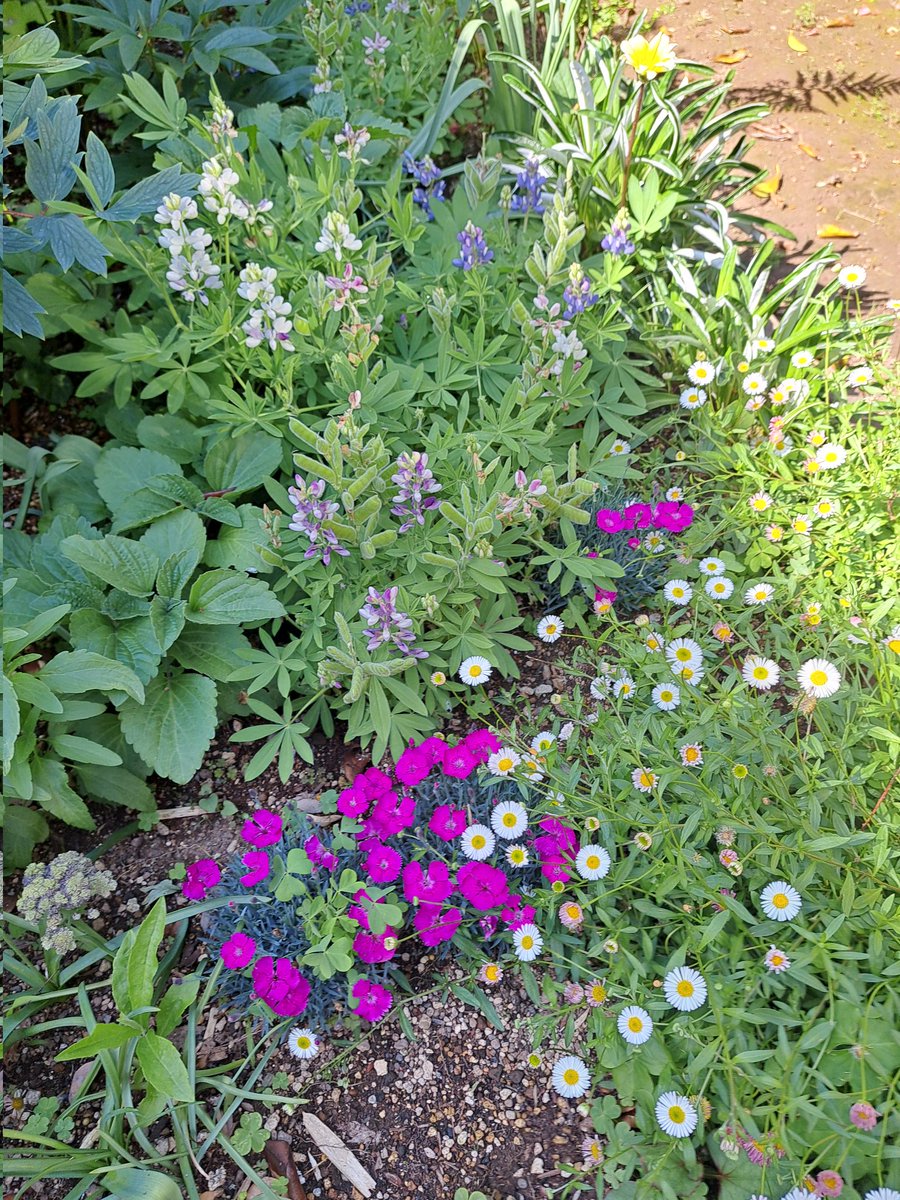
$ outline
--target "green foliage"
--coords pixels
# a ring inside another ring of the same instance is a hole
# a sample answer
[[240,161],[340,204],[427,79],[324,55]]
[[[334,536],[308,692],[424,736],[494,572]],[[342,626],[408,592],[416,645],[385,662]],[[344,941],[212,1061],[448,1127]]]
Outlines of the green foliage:
[[[59,38],[46,26],[11,38],[7,46],[5,66],[3,159],[11,155],[23,158],[25,187],[4,189],[4,196],[12,198],[17,225],[4,228],[4,256],[14,273],[3,271],[3,325],[15,335],[45,336],[41,318],[47,311],[32,287],[19,281],[32,277],[52,263],[64,275],[76,264],[93,275],[106,276],[109,250],[98,235],[108,223],[129,222],[154,209],[171,188],[193,183],[176,165],[148,177],[116,198],[116,175],[109,152],[92,131],[88,133],[84,151],[79,150],[82,125],[75,96],[49,97],[45,76],[53,87],[54,75],[66,74],[84,65],[85,60],[61,54]],[[81,185],[88,204],[68,200],[77,183]]]
[[[233,652],[249,645],[241,628],[282,615],[283,608],[263,581],[246,575],[252,521],[259,529],[260,510],[204,495],[204,490],[239,492],[273,466],[271,438],[253,433],[230,443],[225,455],[211,445],[202,463],[220,488],[155,449],[109,442],[101,451],[81,438],[62,439],[54,455],[37,458],[7,437],[11,463],[23,469],[28,486],[23,508],[36,491],[45,513],[38,536],[8,530],[4,540],[10,575],[6,585],[4,765],[7,772],[7,862],[10,867],[27,865],[33,844],[47,836],[44,812],[84,829],[95,825],[81,797],[82,792],[149,813],[154,805],[144,778],[150,770],[183,783],[197,770],[217,728],[218,687],[233,670]],[[212,519],[220,531],[247,527],[247,538],[238,545],[207,536]],[[163,416],[142,430],[147,440],[158,441],[174,417]],[[37,651],[51,638],[71,647],[48,656]],[[91,520],[79,514],[86,491]],[[211,554],[217,566],[206,570]]]

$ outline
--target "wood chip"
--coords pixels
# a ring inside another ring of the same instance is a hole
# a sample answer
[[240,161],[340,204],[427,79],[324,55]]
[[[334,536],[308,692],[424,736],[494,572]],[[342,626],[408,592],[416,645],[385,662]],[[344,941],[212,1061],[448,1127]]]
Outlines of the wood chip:
[[311,1113],[305,1112],[303,1116],[303,1122],[307,1133],[319,1148],[348,1181],[366,1198],[370,1197],[376,1185],[376,1181],[366,1170],[338,1135]]

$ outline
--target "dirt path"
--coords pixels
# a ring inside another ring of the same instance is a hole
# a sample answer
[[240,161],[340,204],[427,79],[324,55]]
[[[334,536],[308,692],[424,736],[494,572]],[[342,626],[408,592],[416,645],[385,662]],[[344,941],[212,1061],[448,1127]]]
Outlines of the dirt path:
[[[781,172],[781,187],[770,200],[755,200],[747,206],[794,231],[797,241],[786,245],[788,252],[804,254],[825,244],[816,234],[830,224],[857,235],[832,241],[845,260],[863,265],[868,270],[867,299],[877,309],[900,290],[900,2],[880,0],[854,5],[853,0],[806,0],[798,5],[780,0],[676,0],[675,8],[660,19],[671,32],[681,56],[716,66],[718,72],[735,71],[733,97],[736,102],[763,101],[773,110],[770,117],[750,129],[757,142],[750,157],[768,170],[769,177]],[[741,59],[731,64],[714,63],[722,55]]]

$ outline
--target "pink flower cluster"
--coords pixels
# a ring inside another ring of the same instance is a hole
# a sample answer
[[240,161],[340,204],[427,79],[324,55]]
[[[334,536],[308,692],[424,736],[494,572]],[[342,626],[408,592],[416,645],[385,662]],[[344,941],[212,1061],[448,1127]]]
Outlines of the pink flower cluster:
[[609,534],[615,534],[626,530],[656,528],[675,533],[682,532],[692,524],[694,513],[692,506],[674,501],[662,501],[655,505],[637,503],[626,505],[623,511],[608,508],[600,509],[597,514],[596,521],[598,529]]
[[539,827],[545,832],[534,839],[534,849],[540,858],[542,874],[552,883],[558,881],[567,882],[570,877],[570,870],[579,849],[575,831],[553,817],[546,817],[539,822]]

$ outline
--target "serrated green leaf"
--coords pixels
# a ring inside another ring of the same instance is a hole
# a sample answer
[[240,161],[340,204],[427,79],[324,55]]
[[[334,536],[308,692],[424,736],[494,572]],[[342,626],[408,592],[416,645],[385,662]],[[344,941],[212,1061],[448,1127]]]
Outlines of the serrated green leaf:
[[216,726],[216,686],[211,679],[180,671],[169,676],[161,674],[148,685],[143,706],[130,700],[123,704],[119,714],[122,731],[127,741],[155,773],[179,783],[187,783],[200,766],[214,735]]
[[263,581],[248,578],[235,571],[221,569],[207,572],[201,575],[191,587],[186,615],[188,620],[200,624],[241,624],[283,616],[285,609]]

